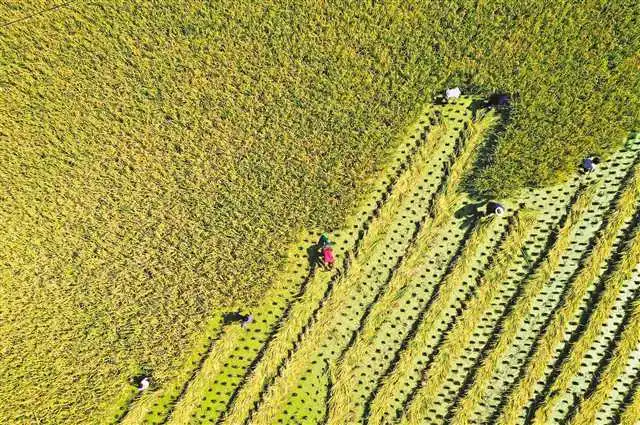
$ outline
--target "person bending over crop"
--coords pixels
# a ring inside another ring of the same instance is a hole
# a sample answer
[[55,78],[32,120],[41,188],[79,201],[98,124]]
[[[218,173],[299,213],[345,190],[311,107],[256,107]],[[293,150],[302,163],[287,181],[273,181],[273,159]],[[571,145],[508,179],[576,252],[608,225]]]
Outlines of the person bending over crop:
[[503,215],[505,211],[505,209],[502,205],[498,203],[493,201],[489,201],[487,204],[486,211],[486,215],[496,214],[497,215]]
[[333,249],[330,245],[328,245],[320,249],[320,260],[325,270],[330,270],[333,268],[335,261],[335,257]]
[[599,162],[599,158],[597,157],[587,157],[583,162],[582,166],[584,174],[585,173],[590,173],[595,172],[597,167],[596,166]]
[[460,88],[456,87],[454,88],[449,88],[445,90],[445,98],[444,96],[445,103],[448,103],[457,99],[461,96],[461,92]]
[[320,237],[320,238],[317,244],[317,253],[319,262],[321,266],[327,270],[332,268],[335,262],[335,257],[332,246],[335,244],[330,241],[328,235],[324,232]]

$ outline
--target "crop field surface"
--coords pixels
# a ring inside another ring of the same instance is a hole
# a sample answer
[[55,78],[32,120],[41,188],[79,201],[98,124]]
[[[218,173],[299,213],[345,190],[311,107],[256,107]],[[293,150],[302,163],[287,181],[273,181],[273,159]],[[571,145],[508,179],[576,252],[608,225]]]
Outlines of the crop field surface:
[[[640,127],[640,29],[636,1],[440,1],[416,5],[405,2],[312,1],[0,0],[0,424],[278,423],[493,422],[591,422],[632,423],[640,414],[637,327],[635,280],[636,136],[627,132]],[[339,265],[331,273],[312,268],[308,253],[320,232],[333,229]],[[474,103],[491,92],[510,94],[509,119],[479,112]],[[489,195],[503,199],[508,211],[503,217],[483,218],[468,212]],[[467,96],[452,106],[433,106],[434,94],[458,85]],[[576,167],[588,153],[606,159],[594,175],[576,177]],[[142,374],[152,375],[152,388],[140,394],[129,379]],[[237,311],[257,319],[247,328],[226,321]]]
[[307,255],[319,235],[310,233],[290,254],[291,273],[280,276],[281,288],[276,287],[253,312],[257,322],[244,328],[234,324],[225,329],[202,365],[174,397],[141,399],[114,422],[158,424],[448,424],[637,424],[640,340],[640,179],[640,137],[632,134],[621,148],[591,174],[578,174],[562,185],[522,191],[520,196],[502,200],[508,211],[502,216],[484,216],[481,202],[461,190],[464,170],[475,160],[487,136],[500,124],[499,113],[473,113],[474,98],[464,97],[453,104],[427,106],[412,125],[382,178],[342,229],[332,234],[342,262],[331,272],[309,267]]

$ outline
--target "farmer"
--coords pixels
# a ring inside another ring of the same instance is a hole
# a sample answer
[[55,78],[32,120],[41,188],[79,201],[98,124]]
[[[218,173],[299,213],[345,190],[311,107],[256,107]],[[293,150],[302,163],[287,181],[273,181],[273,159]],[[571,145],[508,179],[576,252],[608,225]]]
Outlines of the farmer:
[[331,245],[327,245],[320,249],[320,260],[325,270],[330,270],[333,268],[335,261],[335,256]]
[[509,96],[506,94],[494,94],[489,98],[488,105],[486,105],[490,108],[495,107],[495,108],[499,108],[508,106],[509,102]]
[[149,388],[151,381],[150,382],[150,377],[146,376],[141,379],[141,380],[138,387],[138,391],[143,391]]
[[584,174],[585,173],[591,173],[596,171],[596,166],[599,162],[599,158],[595,157],[587,157],[583,162],[582,166]]
[[242,329],[243,328],[245,328],[254,321],[254,318],[252,314],[249,314],[245,316],[244,317],[241,324]]
[[504,214],[505,210],[504,206],[494,201],[489,201],[487,204],[486,211],[486,215],[495,214],[499,216]]
[[445,94],[445,98],[446,102],[460,98],[461,92],[460,88],[456,87],[454,88],[446,89]]

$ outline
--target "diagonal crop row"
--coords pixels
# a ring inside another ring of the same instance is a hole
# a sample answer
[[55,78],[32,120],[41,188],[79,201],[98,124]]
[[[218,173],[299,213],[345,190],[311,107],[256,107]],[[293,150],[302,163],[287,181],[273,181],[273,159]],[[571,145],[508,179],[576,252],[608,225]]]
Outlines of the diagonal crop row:
[[[549,395],[534,415],[534,423],[539,424],[549,423],[552,408],[553,408],[559,395],[567,391],[571,386],[572,377],[576,375],[580,367],[583,357],[598,337],[615,303],[622,286],[631,276],[636,266],[640,261],[640,232],[636,232],[634,238],[628,246],[628,250],[617,267],[617,272],[601,283],[602,290],[596,289],[593,293],[596,298],[602,293],[602,298],[589,304],[596,304],[595,309],[588,309],[584,312],[586,317],[580,322],[587,322],[586,326],[577,328],[578,336],[571,339],[577,339],[575,344],[567,343],[565,350],[568,357],[560,356],[559,360],[562,364],[554,384],[549,388]],[[537,407],[534,403],[532,410]]]
[[544,287],[559,265],[563,254],[569,248],[571,232],[580,221],[583,214],[589,206],[596,190],[596,186],[591,186],[587,189],[580,189],[562,225],[555,234],[552,247],[547,253],[543,262],[532,276],[525,288],[522,297],[518,299],[503,324],[497,341],[487,357],[482,360],[482,356],[477,360],[482,362],[479,366],[472,369],[461,387],[461,399],[458,406],[455,402],[451,409],[456,413],[450,419],[452,423],[469,423],[473,407],[480,404],[484,397],[485,390],[494,371],[519,331],[521,320],[532,307],[535,297]]
[[[628,402],[625,399],[625,406],[624,411],[620,413],[616,419],[620,421],[615,424],[626,425],[637,425],[637,419],[640,418],[640,390],[636,387],[630,388],[628,395],[630,396]],[[640,372],[639,372],[637,380],[640,380]]]
[[639,291],[636,291],[636,298],[634,296],[633,307],[627,319],[620,326],[622,332],[618,340],[619,343],[612,355],[610,361],[603,372],[598,378],[593,380],[594,389],[588,393],[583,401],[578,407],[575,414],[571,414],[570,425],[576,425],[592,423],[596,422],[596,416],[600,408],[608,398],[618,378],[622,373],[628,360],[640,343],[640,302],[637,297]]
[[[290,357],[296,342],[302,341],[302,336],[314,321],[319,309],[330,294],[317,284],[301,301],[291,317],[278,332],[262,360],[253,370],[223,417],[223,423],[233,424],[242,423],[243,419],[249,416],[249,412],[259,397],[260,392],[277,375],[278,369],[285,359]],[[387,232],[393,217],[397,214],[408,194],[418,182],[444,131],[444,127],[437,127],[429,136],[428,140],[417,153],[409,169],[398,182],[394,191],[387,203],[381,209],[377,223],[370,231],[359,250],[362,256],[357,261],[367,261],[377,242],[381,239],[381,235]],[[351,269],[348,273],[354,273]]]
[[[337,289],[327,303],[322,318],[318,320],[317,325],[298,349],[287,366],[265,395],[264,402],[253,419],[253,423],[268,423],[279,412],[287,397],[294,388],[298,377],[316,348],[329,334],[331,330],[331,324],[336,316],[344,309],[351,290],[351,286],[355,285],[364,277],[361,272],[364,264],[360,263],[358,273],[354,274],[350,272],[347,278],[353,285],[343,284]],[[460,141],[462,149],[458,152],[458,160],[454,161],[449,176],[455,176],[461,174],[460,168],[465,166],[471,157],[470,151],[471,147],[463,143],[462,138]],[[438,209],[433,210],[436,216],[430,218],[430,222],[437,221],[437,215],[445,213],[446,210]],[[427,226],[418,226],[419,232],[425,231],[431,232],[438,230]],[[419,236],[414,231],[413,242]],[[425,214],[420,222],[424,221],[429,214]],[[441,205],[443,201],[446,206],[446,199],[437,203]],[[435,199],[429,206],[436,205]],[[443,183],[442,188],[447,187]],[[445,174],[444,179],[449,177]]]
[[409,398],[405,423],[418,423],[427,416],[426,410],[434,399],[447,376],[458,355],[471,338],[484,312],[489,306],[496,293],[500,288],[500,283],[506,278],[512,263],[519,257],[527,237],[537,219],[537,212],[524,210],[513,217],[513,222],[500,252],[496,254],[490,266],[478,283],[477,295],[470,301],[461,318],[449,333],[445,342],[435,355],[435,360],[426,366],[422,372],[422,378],[416,389]]
[[[355,421],[352,408],[355,401],[351,398],[351,374],[364,360],[365,355],[370,348],[374,337],[391,309],[399,294],[409,283],[414,277],[423,261],[424,254],[428,251],[433,240],[436,236],[436,232],[421,232],[412,251],[401,265],[372,308],[365,323],[361,327],[361,331],[354,336],[353,343],[345,346],[344,354],[331,364],[331,371],[333,383],[327,423],[332,424],[350,423]],[[424,224],[434,228],[439,228],[450,219],[450,212],[457,201],[456,191],[461,178],[460,167],[453,166],[449,177],[434,201],[432,209],[433,221]],[[468,139],[468,156],[472,154],[486,130],[493,122],[484,120],[482,128],[471,124]],[[487,232],[490,221],[482,220],[475,229],[468,244],[467,254],[475,252],[479,241],[483,239]],[[469,158],[461,157],[458,163],[463,165]],[[466,262],[461,261],[459,267],[468,266]]]
[[535,348],[535,352],[528,362],[522,379],[517,382],[514,389],[508,394],[503,410],[496,412],[498,424],[509,425],[518,422],[522,408],[532,396],[535,389],[535,385],[543,376],[548,363],[555,357],[555,347],[563,342],[568,320],[578,309],[591,284],[599,277],[601,268],[610,254],[614,245],[619,232],[624,228],[627,219],[633,215],[640,193],[640,166],[636,165],[633,170],[629,185],[622,193],[602,232],[599,236],[589,256],[584,262],[575,278],[562,307],[555,312],[551,321],[544,331],[544,335]]

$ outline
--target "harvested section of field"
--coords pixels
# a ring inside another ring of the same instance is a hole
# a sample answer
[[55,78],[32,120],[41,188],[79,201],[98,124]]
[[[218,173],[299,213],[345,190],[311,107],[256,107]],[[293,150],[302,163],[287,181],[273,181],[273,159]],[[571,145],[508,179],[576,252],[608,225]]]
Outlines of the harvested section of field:
[[331,273],[309,266],[308,251],[318,234],[311,233],[292,255],[293,274],[283,275],[280,293],[277,288],[254,313],[257,321],[246,328],[227,326],[200,367],[181,387],[179,394],[140,415],[142,403],[135,403],[124,423],[140,423],[295,424],[405,423],[409,424],[528,423],[629,423],[638,407],[639,365],[634,359],[640,348],[635,321],[640,313],[639,269],[640,137],[631,136],[623,148],[591,174],[578,174],[564,185],[525,191],[516,198],[501,201],[507,208],[506,215],[483,217],[481,201],[462,191],[463,172],[474,162],[479,148],[498,123],[497,113],[472,113],[473,98],[461,98],[457,103],[425,108],[373,192],[358,209],[347,226],[333,235],[339,246],[340,266]]

